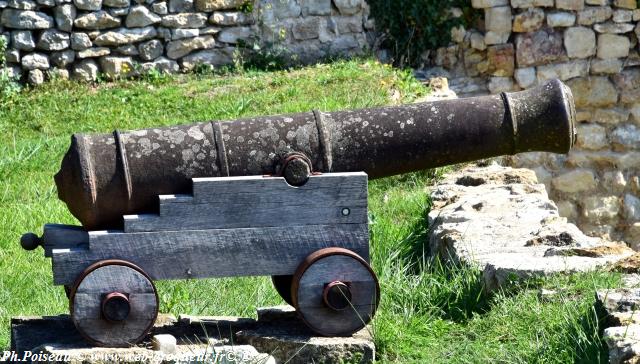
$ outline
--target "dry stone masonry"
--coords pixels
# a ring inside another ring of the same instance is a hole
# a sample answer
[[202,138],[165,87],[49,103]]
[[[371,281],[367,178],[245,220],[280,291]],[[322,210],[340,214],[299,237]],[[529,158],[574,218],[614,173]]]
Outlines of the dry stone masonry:
[[4,37],[8,46],[6,53],[9,74],[37,84],[52,76],[90,81],[103,74],[109,78],[134,75],[153,69],[163,72],[173,73],[183,70],[192,70],[200,64],[215,66],[226,65],[233,63],[234,52],[249,49],[256,43],[264,50],[267,45],[285,48],[297,62],[309,62],[333,55],[357,54],[367,47],[365,30],[368,8],[364,0],[118,0],[0,0],[0,35]]
[[460,97],[526,89],[552,78],[559,78],[570,86],[575,96],[579,122],[577,147],[567,156],[542,153],[524,154],[510,160],[516,166],[533,168],[557,205],[561,215],[574,222],[588,235],[609,237],[614,240],[624,240],[636,249],[640,248],[640,59],[638,48],[640,11],[635,0],[471,0],[472,6],[484,12],[484,22],[474,29],[453,28],[451,45],[430,53],[426,59],[434,65],[426,74],[449,77],[451,87]]

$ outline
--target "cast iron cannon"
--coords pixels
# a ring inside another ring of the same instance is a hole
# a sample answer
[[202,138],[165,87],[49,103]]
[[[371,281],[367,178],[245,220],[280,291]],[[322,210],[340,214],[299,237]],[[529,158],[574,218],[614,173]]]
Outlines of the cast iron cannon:
[[42,238],[30,233],[21,238],[22,247],[29,250],[41,246],[52,259],[54,282],[68,289],[72,319],[81,334],[98,345],[119,346],[130,345],[142,339],[155,321],[159,301],[152,280],[259,275],[271,275],[279,294],[298,311],[300,317],[313,331],[325,335],[348,335],[363,328],[373,317],[380,297],[379,286],[369,263],[369,243],[367,211],[367,180],[439,166],[528,151],[568,152],[575,139],[575,110],[570,89],[556,80],[527,91],[474,98],[328,113],[317,111],[295,114],[253,118],[95,135],[75,134],[55,178],[59,197],[83,226],[45,225]]

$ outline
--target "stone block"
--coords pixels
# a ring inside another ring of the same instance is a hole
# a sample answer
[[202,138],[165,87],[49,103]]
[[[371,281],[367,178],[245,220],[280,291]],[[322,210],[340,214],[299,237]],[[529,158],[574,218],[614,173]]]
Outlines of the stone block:
[[585,124],[583,123],[578,125],[578,133],[577,144],[580,148],[584,149],[593,150],[599,150],[608,147],[608,141],[606,132],[606,128],[596,124]]
[[582,216],[587,220],[594,223],[605,223],[616,219],[620,211],[620,199],[616,196],[587,196],[581,200]]
[[550,28],[544,28],[538,31],[529,33],[521,33],[516,36],[516,59],[518,67],[526,67],[546,64],[558,61],[567,56],[563,44],[563,40],[562,33],[557,32]]
[[64,68],[74,62],[75,58],[75,52],[72,50],[66,50],[58,52],[52,52],[50,59],[52,64],[59,68]]
[[487,59],[489,68],[488,71],[491,75],[501,77],[508,77],[513,76],[515,67],[515,53],[513,44],[505,44],[501,45],[497,45],[488,47],[487,52]]
[[485,42],[485,37],[480,33],[476,31],[471,31],[473,32],[470,32],[469,40],[471,48],[482,51],[486,50],[487,46]]
[[99,59],[100,67],[105,76],[111,79],[114,79],[120,77],[128,77],[135,76],[137,72],[133,59],[130,57],[104,56]]
[[121,25],[121,20],[117,17],[112,16],[112,15],[105,11],[96,11],[98,12],[93,12],[82,15],[76,18],[74,22],[75,27],[82,29],[99,30],[113,28],[117,27]]
[[635,29],[633,24],[625,23],[605,22],[607,23],[598,23],[593,26],[594,30],[599,33],[620,34],[628,33]]
[[138,47],[140,58],[145,61],[151,61],[161,56],[164,51],[164,46],[159,40],[155,39],[147,42],[141,43]]
[[485,34],[484,39],[484,43],[487,45],[503,44],[508,42],[511,32],[501,32],[487,31]]
[[618,93],[612,82],[606,77],[584,77],[571,80],[567,83],[572,90],[575,102],[577,108],[586,107],[594,107],[598,108],[610,106],[618,102]]
[[169,42],[166,46],[166,53],[168,58],[173,59],[177,59],[182,57],[196,50],[209,49],[214,47],[216,43],[212,35],[208,35],[206,36],[202,36],[191,38],[187,38]]
[[501,6],[509,5],[509,0],[472,0],[471,3],[472,3],[472,7],[477,8],[487,8]]
[[207,22],[208,18],[206,14],[200,13],[182,13],[178,14],[175,14],[163,16],[161,22],[163,26],[169,28],[200,28],[205,26]]
[[8,28],[33,30],[38,29],[46,29],[54,27],[54,21],[52,17],[42,12],[18,10],[14,9],[4,9],[0,18],[0,24]]
[[512,28],[513,32],[528,32],[535,31],[541,28],[544,23],[545,17],[545,13],[542,9],[538,8],[530,8],[516,15],[513,20],[513,24]]
[[50,29],[42,32],[36,46],[39,49],[47,51],[58,51],[66,49],[70,46],[70,40],[69,33],[63,32],[54,29]]
[[564,43],[568,57],[573,58],[587,58],[596,54],[596,37],[595,33],[592,29],[585,27],[571,27],[566,30],[564,34]]
[[165,354],[175,354],[176,350],[177,342],[176,338],[170,334],[159,334],[153,336],[151,340],[152,348],[155,351],[159,351]]
[[201,64],[217,67],[216,66],[228,65],[233,63],[233,55],[234,47],[227,47],[225,48],[213,49],[191,53],[180,60],[182,68],[188,71]]
[[591,60],[590,73],[594,75],[618,74],[622,70],[624,63],[621,59],[607,59],[603,60],[595,58]]
[[300,40],[315,39],[319,37],[321,24],[323,24],[319,17],[311,17],[298,20],[293,24],[292,29],[292,34],[295,40]]
[[594,190],[597,186],[597,181],[594,174],[591,170],[583,169],[578,169],[563,173],[553,178],[552,183],[553,188],[561,192],[568,193],[576,193],[590,191]]
[[76,7],[71,4],[64,4],[54,8],[54,16],[56,24],[58,29],[64,31],[69,32],[72,30],[74,21],[76,17]]
[[640,222],[640,199],[636,196],[632,194],[627,193],[624,197],[624,217],[629,221]]
[[156,14],[160,15],[164,15],[168,14],[168,10],[167,3],[165,2],[159,2],[152,4],[152,9]]
[[503,92],[511,92],[516,90],[516,87],[513,81],[513,77],[490,77],[488,84],[487,82],[487,87],[492,94],[497,94]]
[[102,7],[102,0],[73,0],[76,7],[81,10],[94,11],[100,10]]
[[135,29],[120,28],[116,30],[102,33],[94,39],[94,44],[101,46],[119,46],[138,42],[150,39],[155,38],[158,33],[154,27],[146,27],[144,28],[133,28]]
[[574,25],[576,21],[576,14],[569,12],[553,12],[547,14],[546,19],[547,17],[547,25],[550,27],[570,27]]
[[253,21],[252,17],[241,12],[214,12],[209,19],[209,23],[216,25],[231,26],[244,25],[251,24]]
[[331,8],[332,4],[331,0],[300,0],[301,10],[303,16],[312,16],[317,15],[322,16],[331,15]]
[[177,28],[179,29],[172,29],[171,32],[171,40],[178,40],[180,39],[197,37],[200,35],[200,29],[197,28],[193,29]]
[[611,191],[616,193],[620,193],[624,190],[627,185],[627,181],[624,175],[621,171],[608,171],[604,173],[603,172],[602,185]]
[[630,42],[629,37],[612,34],[600,34],[598,37],[598,45],[597,54],[598,58],[602,59],[615,58],[620,58],[625,57],[629,55]]
[[605,21],[611,18],[613,14],[613,10],[608,6],[602,6],[600,7],[589,7],[577,13],[577,23],[580,25],[592,25],[596,23],[600,23]]
[[42,70],[38,69],[33,69],[35,70],[30,70],[27,77],[27,82],[32,85],[36,86],[41,84],[44,83],[44,74]]
[[217,40],[221,42],[233,44],[237,44],[239,40],[247,41],[251,38],[254,33],[250,27],[234,27],[230,28],[226,28],[221,31],[218,35]]
[[635,9],[639,6],[637,6],[637,1],[635,0],[613,0],[614,7],[615,6],[620,8],[631,9]]
[[197,11],[204,12],[229,9],[236,9],[240,7],[244,2],[244,0],[195,0],[195,7]]
[[103,0],[103,5],[105,6],[117,8],[128,8],[130,5],[130,0]]
[[613,14],[612,19],[614,22],[619,23],[629,22],[633,21],[633,12],[632,10],[628,10],[616,9],[618,10],[614,10]]
[[126,26],[130,28],[137,28],[144,27],[158,23],[161,21],[161,17],[152,12],[147,7],[143,6],[136,6],[132,7],[126,19]]
[[50,67],[49,62],[49,58],[47,55],[40,53],[32,53],[26,55],[22,57],[21,62],[23,69],[30,70],[38,69],[42,70],[46,70]]
[[487,31],[492,31],[498,33],[509,33],[512,28],[512,24],[511,20],[512,16],[511,11],[511,7],[507,6],[497,7],[489,8],[485,9],[485,27]]
[[341,15],[354,15],[358,13],[362,10],[363,0],[333,0],[333,2],[336,7]]
[[627,121],[629,117],[630,111],[623,108],[597,108],[594,112],[592,119],[596,122],[608,124],[616,124]]
[[110,48],[104,47],[94,47],[92,48],[88,48],[77,52],[76,54],[76,58],[80,59],[91,58],[95,58],[105,56],[111,54],[111,52]]
[[521,8],[542,7],[553,7],[554,5],[554,0],[511,0],[511,6],[514,8]]
[[584,7],[584,0],[556,0],[556,6],[558,9],[573,10],[582,10]]
[[537,81],[536,75],[536,71],[535,67],[529,67],[527,68],[519,68],[515,70],[514,76],[519,86],[524,89],[535,86]]
[[168,3],[168,8],[169,12],[174,13],[192,12],[194,9],[194,0],[169,0]]
[[91,47],[92,43],[89,37],[86,33],[81,33],[75,32],[77,33],[72,33],[70,38],[71,44],[71,48],[76,51],[86,49]]
[[34,50],[36,45],[33,36],[32,32],[27,30],[20,30],[11,32],[11,43],[12,47],[18,50],[29,51]]
[[640,131],[636,125],[632,124],[624,124],[616,127],[612,132],[610,137],[614,148],[614,150],[618,150],[623,151],[630,149],[640,149]]

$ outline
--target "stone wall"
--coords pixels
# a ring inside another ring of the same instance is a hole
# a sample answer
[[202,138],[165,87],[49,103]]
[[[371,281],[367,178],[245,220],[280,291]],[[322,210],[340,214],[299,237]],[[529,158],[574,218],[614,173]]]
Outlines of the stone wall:
[[[110,77],[131,75],[154,68],[161,71],[172,72],[191,70],[199,64],[218,66],[232,63],[235,51],[250,52],[254,43],[263,52],[286,49],[294,62],[310,62],[332,55],[360,53],[366,47],[365,28],[368,9],[364,0],[108,0],[0,0],[0,33],[7,40],[6,62],[10,73],[32,83],[41,83],[48,74],[84,80],[95,80],[100,73]],[[237,47],[243,43],[250,47]]]
[[533,168],[556,202],[562,215],[577,223],[587,234],[623,239],[636,248],[640,246],[640,112],[640,61],[638,45],[640,10],[634,0],[472,0],[473,7],[484,10],[483,20],[473,29],[452,29],[453,43],[432,53],[430,60],[435,67],[428,70],[427,74],[440,74],[449,78],[451,87],[460,96],[525,89],[552,78],[558,78],[566,82],[574,92],[579,118],[577,147],[567,156],[543,153],[529,153],[510,159],[514,165]]

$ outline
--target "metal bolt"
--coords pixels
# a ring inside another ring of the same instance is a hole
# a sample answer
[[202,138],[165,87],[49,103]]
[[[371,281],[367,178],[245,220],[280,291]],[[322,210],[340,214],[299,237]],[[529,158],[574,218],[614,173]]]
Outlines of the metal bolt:
[[348,216],[350,213],[350,209],[348,208],[343,208],[342,211],[342,215],[344,216]]

